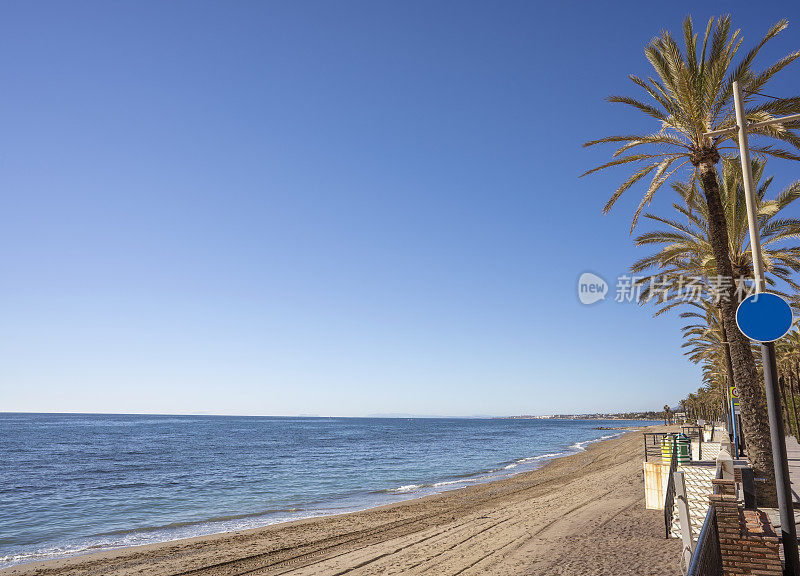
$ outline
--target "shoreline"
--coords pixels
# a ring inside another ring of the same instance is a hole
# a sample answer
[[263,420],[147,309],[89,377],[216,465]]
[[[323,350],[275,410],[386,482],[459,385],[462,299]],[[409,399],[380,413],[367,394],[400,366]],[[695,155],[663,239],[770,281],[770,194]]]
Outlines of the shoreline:
[[[616,428],[596,428],[598,432],[609,432],[599,437],[575,442],[555,452],[498,463],[499,467],[474,473],[463,477],[446,478],[428,483],[412,484],[323,501],[318,508],[292,508],[248,514],[244,513],[224,518],[212,518],[204,520],[172,523],[167,525],[118,530],[107,535],[125,539],[126,536],[162,533],[160,537],[147,541],[103,544],[91,541],[71,544],[69,540],[52,547],[53,553],[44,552],[8,554],[7,557],[31,556],[31,559],[0,564],[0,573],[10,568],[77,558],[94,554],[121,551],[144,546],[157,546],[189,540],[283,525],[294,522],[326,518],[368,511],[396,504],[401,504],[466,488],[496,482],[538,470],[555,460],[584,452],[587,446],[620,437],[628,431],[637,430],[641,427],[628,426]],[[253,522],[244,522],[245,518],[260,519]],[[350,498],[359,503],[348,504]],[[107,534],[98,534],[93,538],[98,538]],[[183,528],[190,533],[180,533]]]
[[[310,553],[303,550],[316,547],[313,557],[323,556],[348,548],[347,543],[367,541],[378,547],[390,545],[396,537],[405,538],[412,534],[462,520],[461,531],[479,527],[498,507],[490,505],[497,493],[517,500],[520,487],[529,492],[553,482],[568,484],[585,480],[590,471],[586,467],[599,466],[601,472],[606,468],[600,461],[622,446],[628,471],[641,476],[640,449],[638,437],[621,430],[614,438],[586,441],[584,450],[550,459],[535,470],[516,473],[505,478],[476,483],[466,487],[419,496],[357,511],[306,518],[246,529],[108,550],[10,566],[0,570],[3,576],[30,574],[131,574],[144,573],[158,575],[174,574],[189,567],[201,574],[238,574],[238,571],[220,571],[219,562],[250,565],[254,562],[252,551],[257,550],[258,562],[284,564],[279,559],[294,552],[305,558]],[[643,504],[643,488],[637,481],[636,489],[629,495]],[[473,510],[483,510],[483,514],[465,521],[464,514]],[[590,482],[585,491],[588,496],[597,491],[597,482]],[[557,493],[558,499],[572,505],[570,494]],[[655,529],[646,538],[656,538],[661,530]],[[658,514],[648,513],[657,523]],[[661,547],[671,548],[667,540]],[[498,503],[507,508],[504,498]],[[319,570],[319,560],[312,563]]]

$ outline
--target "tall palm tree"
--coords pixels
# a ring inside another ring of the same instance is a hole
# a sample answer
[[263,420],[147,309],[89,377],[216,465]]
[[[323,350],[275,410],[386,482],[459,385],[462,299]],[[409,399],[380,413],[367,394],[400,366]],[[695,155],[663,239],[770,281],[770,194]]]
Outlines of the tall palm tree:
[[[656,301],[656,316],[682,303],[696,306],[691,311],[682,313],[680,317],[697,319],[697,323],[683,327],[690,360],[703,366],[704,381],[720,389],[720,403],[724,397],[726,373],[730,383],[735,381],[729,363],[730,355],[718,305],[714,299],[716,266],[709,237],[708,209],[705,201],[692,182],[676,182],[672,186],[679,198],[672,206],[681,218],[673,220],[645,212],[644,218],[663,227],[638,236],[635,240],[636,245],[658,248],[656,252],[636,262],[631,268],[633,273],[647,273],[640,280],[642,301],[652,298]],[[800,181],[791,184],[774,198],[767,198],[773,178],[764,176],[765,162],[753,161],[753,170],[756,193],[755,197],[766,272],[766,280],[772,291],[784,294],[782,290],[798,290],[793,273],[800,271],[800,220],[783,215],[787,208],[800,197]],[[729,250],[735,277],[748,276],[752,273],[752,259],[748,238],[748,225],[741,173],[737,161],[723,159],[719,185],[722,203],[726,213],[730,245]],[[701,301],[684,302],[677,290],[666,291],[663,286],[679,285],[681,277],[696,280],[702,290]]]
[[[666,218],[647,212],[643,218],[663,227],[640,235],[634,240],[637,246],[657,247],[658,251],[636,262],[631,268],[632,273],[647,273],[638,280],[642,288],[642,300],[657,298],[659,306],[656,315],[682,303],[677,288],[681,278],[691,277],[697,280],[704,292],[715,297],[719,283],[709,224],[710,214],[705,200],[697,191],[694,182],[674,182],[672,187],[679,197],[672,205],[682,219]],[[800,288],[794,278],[794,273],[800,272],[800,246],[796,243],[800,237],[800,219],[785,216],[785,209],[800,198],[800,181],[792,183],[773,199],[767,197],[773,178],[764,177],[765,162],[753,161],[756,206],[767,285],[774,291],[790,298],[783,290],[790,288],[792,293]],[[728,252],[735,280],[752,275],[752,256],[749,241],[745,196],[738,161],[723,158],[719,184],[720,199],[725,212],[729,243]],[[664,286],[675,285],[676,289],[668,293]]]
[[[587,142],[586,146],[607,143],[620,144],[612,160],[583,175],[615,166],[632,165],[637,169],[614,192],[604,208],[606,213],[624,192],[645,178],[651,179],[634,216],[632,230],[642,211],[662,185],[685,165],[701,183],[709,213],[709,230],[718,276],[733,278],[725,213],[720,197],[716,167],[723,155],[734,155],[737,144],[736,135],[724,135],[712,139],[702,136],[706,132],[735,126],[735,116],[732,110],[732,81],[738,81],[746,91],[745,102],[748,123],[771,119],[776,115],[800,113],[800,97],[772,99],[758,105],[754,100],[773,77],[800,56],[800,52],[793,52],[760,71],[755,70],[754,61],[764,45],[777,36],[789,24],[785,20],[775,23],[758,43],[738,61],[734,62],[742,42],[739,30],[732,32],[730,16],[709,20],[700,50],[690,17],[683,23],[684,51],[667,30],[645,47],[645,54],[655,71],[655,77],[642,78],[631,76],[631,80],[648,94],[651,101],[645,102],[628,96],[610,96],[609,101],[628,105],[660,122],[660,130],[649,134],[617,135]],[[766,479],[771,489],[762,491],[760,498],[766,504],[775,504],[776,498],[770,441],[763,395],[749,341],[739,332],[735,322],[735,289],[731,286],[728,299],[722,306],[723,322],[731,343],[732,363],[739,391],[748,456],[757,474]],[[800,137],[795,132],[800,122],[773,125],[753,130],[750,134],[779,140],[800,149]],[[760,142],[755,138],[751,150],[756,157],[770,156],[800,161],[800,156],[789,150]]]
[[669,406],[670,405],[665,404],[663,408],[664,424],[668,426],[670,418],[671,410]]
[[779,370],[782,374],[785,389],[788,390],[787,409],[790,417],[794,422],[794,435],[800,441],[800,406],[798,406],[798,398],[800,398],[800,390],[798,386],[800,362],[800,330],[795,328],[775,345],[778,358],[778,364]]
[[725,338],[722,329],[718,310],[710,299],[705,299],[699,302],[692,302],[691,305],[695,307],[696,311],[682,312],[681,318],[695,320],[695,324],[689,324],[682,327],[685,342],[682,346],[687,349],[686,354],[692,362],[702,365],[702,378],[709,390],[713,390],[719,405],[714,407],[715,412],[719,409],[720,414],[727,414],[727,408],[725,404],[726,376],[730,376]]

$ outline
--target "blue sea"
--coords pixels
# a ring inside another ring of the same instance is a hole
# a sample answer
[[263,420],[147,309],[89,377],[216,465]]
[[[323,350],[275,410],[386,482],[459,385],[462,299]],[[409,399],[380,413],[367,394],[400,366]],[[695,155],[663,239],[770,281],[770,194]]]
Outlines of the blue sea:
[[50,414],[0,414],[0,567],[100,550],[248,528],[307,517],[348,512],[494,480],[540,467],[552,458],[580,451],[589,443],[621,434],[617,431],[597,430],[598,426],[644,426],[643,422],[605,421],[405,418],[307,418]]

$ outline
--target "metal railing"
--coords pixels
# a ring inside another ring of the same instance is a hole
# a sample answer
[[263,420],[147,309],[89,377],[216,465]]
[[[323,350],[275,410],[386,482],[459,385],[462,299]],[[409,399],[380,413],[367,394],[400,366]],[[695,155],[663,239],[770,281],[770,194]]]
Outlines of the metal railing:
[[645,463],[651,458],[660,460],[662,456],[662,439],[670,433],[643,433]]
[[[715,511],[715,504],[711,502],[696,543],[694,553],[687,569],[686,576],[723,576],[723,567]],[[718,468],[716,477],[721,479],[721,468]],[[718,492],[715,487],[714,493]]]
[[698,440],[699,448],[698,455],[702,454],[703,432],[704,428],[700,426],[683,426],[680,431],[689,438]]
[[677,452],[677,443],[673,441],[672,448],[672,454],[670,462],[670,468],[668,477],[668,481],[665,493],[664,515],[665,521],[666,539],[670,538],[671,529],[674,516],[674,504],[676,491],[674,477],[673,473],[677,470],[678,463]]
[[711,503],[696,543],[694,552],[686,574],[688,576],[723,576],[723,571],[721,555],[714,504]]

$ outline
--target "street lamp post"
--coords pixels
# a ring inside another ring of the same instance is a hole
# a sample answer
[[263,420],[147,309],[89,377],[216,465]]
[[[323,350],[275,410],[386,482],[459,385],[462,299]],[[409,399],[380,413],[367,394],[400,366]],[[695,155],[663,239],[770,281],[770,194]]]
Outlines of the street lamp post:
[[[793,508],[784,430],[779,393],[777,386],[778,382],[774,342],[761,343],[762,358],[773,459],[785,562],[785,573],[791,576],[800,576],[800,562]],[[748,140],[748,130],[760,127],[800,120],[800,114],[779,118],[747,125],[742,94],[739,84],[736,80],[733,84],[733,93],[737,127],[705,133],[705,138],[738,133],[738,138],[749,230],[756,293],[761,293],[765,287],[761,242],[756,211],[757,207],[752,178],[752,171]]]

